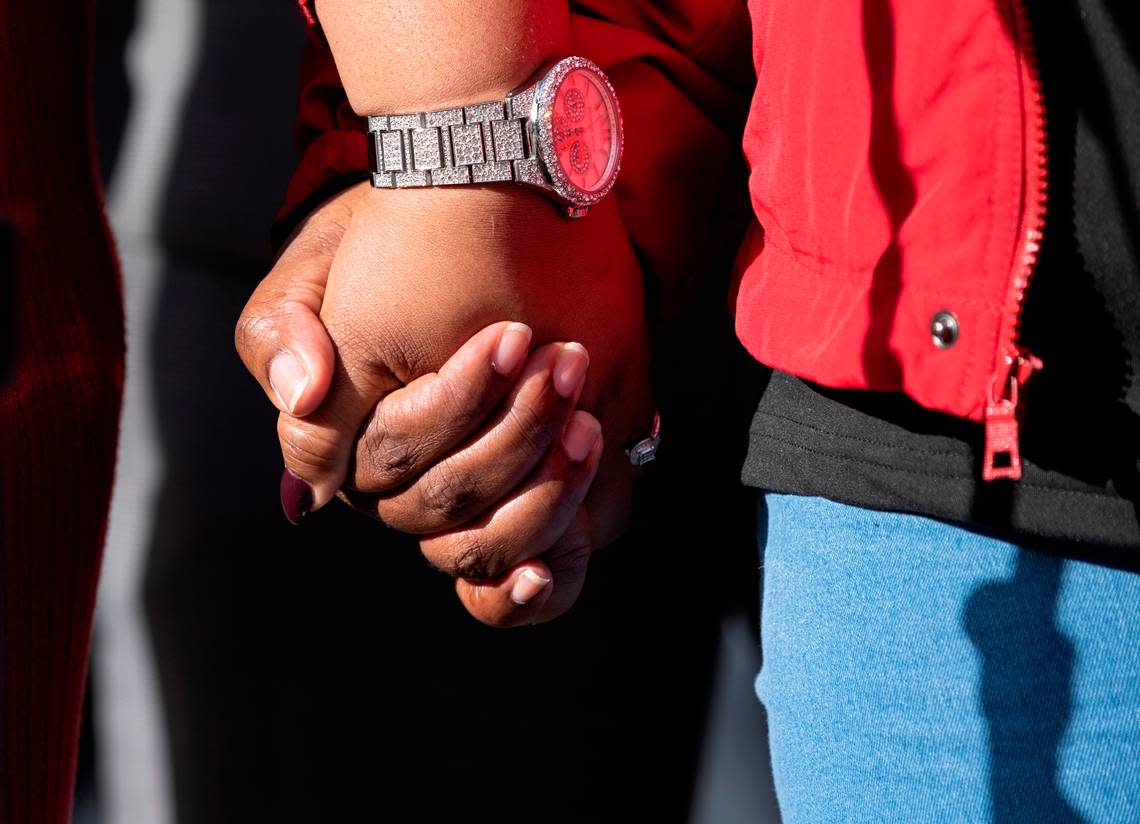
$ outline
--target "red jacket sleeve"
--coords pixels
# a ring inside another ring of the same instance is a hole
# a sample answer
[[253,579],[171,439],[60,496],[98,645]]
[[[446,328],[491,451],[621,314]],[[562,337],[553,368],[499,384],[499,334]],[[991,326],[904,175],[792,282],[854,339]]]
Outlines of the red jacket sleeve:
[[[287,189],[274,231],[274,239],[278,242],[313,208],[348,182],[365,179],[368,160],[365,139],[364,120],[353,112],[349,104],[330,50],[318,27],[311,25],[301,58],[299,103],[295,131],[300,157]],[[311,6],[303,1],[300,6],[308,13]]]

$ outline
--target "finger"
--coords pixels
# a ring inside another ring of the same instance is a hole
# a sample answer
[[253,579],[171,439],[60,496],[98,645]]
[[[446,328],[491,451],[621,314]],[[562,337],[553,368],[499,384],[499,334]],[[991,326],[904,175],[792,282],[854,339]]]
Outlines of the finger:
[[381,520],[399,530],[415,534],[439,533],[470,521],[504,498],[530,474],[557,440],[574,409],[588,370],[588,355],[580,343],[552,344],[536,352],[528,362],[503,409],[472,442],[431,466],[409,486],[379,498],[376,511]]
[[[295,523],[330,500],[347,479],[358,435],[368,417],[387,402],[389,393],[394,396],[405,390],[385,364],[371,362],[368,347],[345,345],[336,361],[334,381],[327,397],[317,411],[302,419],[282,413],[278,422],[278,433],[286,469],[281,481],[282,504],[288,518]],[[446,427],[447,410],[470,415],[495,404],[484,395],[500,397],[508,390],[526,355],[531,333],[527,326],[503,321],[491,325],[476,333],[446,366],[447,376],[427,375],[407,386],[417,388],[404,399],[422,403],[419,418],[409,412],[399,422],[411,430],[405,435],[395,430],[388,449],[377,447],[375,462],[388,462],[393,468],[409,464],[419,444],[437,442],[440,449],[454,449],[460,438],[442,437],[435,427]],[[496,366],[500,359],[515,372],[501,374]],[[474,418],[467,427],[480,423]]]
[[320,404],[328,390],[334,367],[333,345],[319,315],[333,258],[347,224],[348,206],[334,200],[317,211],[304,223],[272,269],[253,293],[240,316],[235,332],[235,345],[241,359],[278,410],[298,417],[309,414]]
[[498,581],[490,582],[461,579],[456,580],[456,592],[464,606],[473,617],[491,626],[508,627],[547,622],[563,614],[576,602],[582,590],[592,547],[588,517],[584,506],[580,506],[569,528],[541,558],[523,562]]
[[521,487],[499,506],[479,519],[458,529],[424,538],[420,545],[424,556],[438,568],[457,577],[478,580],[495,580],[519,563],[542,555],[567,531],[595,475],[603,448],[600,424],[587,412],[579,410],[573,413],[563,431],[559,448],[553,448]]
[[474,430],[483,425],[518,379],[524,381],[531,368],[519,378],[519,373],[528,354],[532,332],[526,324],[502,322],[488,326],[475,335],[454,354],[437,373],[422,376],[385,397],[376,407],[356,444],[354,463],[348,482],[351,489],[366,492],[382,492],[406,484],[458,447]]

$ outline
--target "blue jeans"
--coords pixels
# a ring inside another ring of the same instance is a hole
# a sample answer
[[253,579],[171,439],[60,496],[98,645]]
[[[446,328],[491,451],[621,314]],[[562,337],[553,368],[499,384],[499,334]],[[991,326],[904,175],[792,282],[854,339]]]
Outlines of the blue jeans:
[[785,822],[1140,822],[1140,574],[1031,550],[924,517],[871,511],[815,498],[765,494],[760,504],[759,535],[763,566],[762,635],[763,664],[755,686],[767,711],[776,791]]

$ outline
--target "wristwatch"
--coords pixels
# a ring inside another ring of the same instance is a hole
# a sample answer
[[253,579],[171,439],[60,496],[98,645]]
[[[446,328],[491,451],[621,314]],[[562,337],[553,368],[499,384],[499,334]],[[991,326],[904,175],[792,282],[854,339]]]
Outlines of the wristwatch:
[[560,60],[545,69],[536,80],[502,100],[428,112],[367,117],[371,180],[375,188],[392,188],[513,183],[537,188],[563,207],[568,217],[579,218],[611,190],[620,168],[623,148],[622,122],[618,100],[609,79],[594,63],[574,55]]

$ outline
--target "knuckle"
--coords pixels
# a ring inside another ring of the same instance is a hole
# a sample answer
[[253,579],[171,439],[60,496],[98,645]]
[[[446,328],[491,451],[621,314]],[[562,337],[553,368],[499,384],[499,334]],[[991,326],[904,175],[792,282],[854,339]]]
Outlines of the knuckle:
[[420,486],[420,499],[423,509],[448,524],[454,525],[463,522],[479,511],[483,500],[483,492],[476,476],[471,473],[458,470],[447,460],[439,464],[422,479]]
[[260,300],[251,299],[240,316],[235,329],[234,344],[239,354],[245,359],[252,355],[259,344],[271,338],[274,330],[268,307]]
[[335,435],[306,421],[281,415],[278,424],[278,435],[284,462],[289,468],[305,470],[312,481],[312,475],[321,475],[336,471],[338,455]]
[[[278,291],[263,296],[255,295],[247,304],[236,325],[234,339],[235,347],[243,359],[251,366],[250,359],[257,356],[265,344],[277,345],[288,332],[304,308],[295,298]],[[264,363],[255,366],[265,367]]]
[[477,536],[467,536],[452,558],[453,574],[469,580],[486,581],[501,577],[507,570],[507,564],[500,548]]
[[382,402],[373,421],[359,444],[357,462],[358,469],[357,478],[362,487],[366,484],[380,491],[384,488],[398,484],[414,471],[419,465],[424,446],[416,439],[394,430],[388,425],[381,411],[384,407]]
[[413,472],[418,462],[419,450],[417,445],[411,440],[381,436],[377,438],[367,438],[361,443],[362,458],[368,470],[368,474],[376,478],[375,483],[384,486],[399,483],[401,479]]
[[510,426],[517,432],[518,436],[531,452],[544,452],[556,438],[557,432],[553,421],[543,416],[538,409],[527,403],[516,403],[510,407],[507,417]]
[[250,365],[250,361],[266,343],[277,344],[283,337],[287,337],[291,328],[303,314],[315,314],[315,310],[308,308],[320,306],[324,296],[324,283],[291,276],[285,270],[275,269],[260,284],[246,303],[235,327],[234,340],[235,347],[243,359]]

